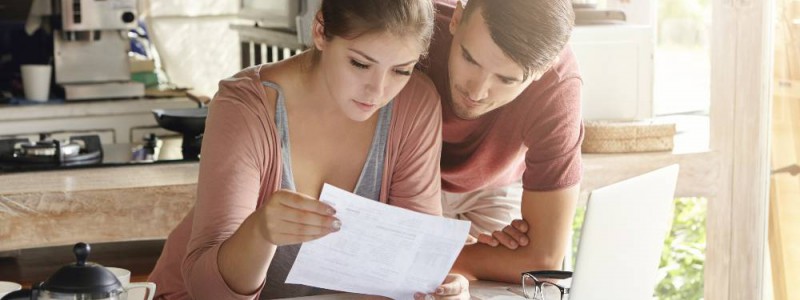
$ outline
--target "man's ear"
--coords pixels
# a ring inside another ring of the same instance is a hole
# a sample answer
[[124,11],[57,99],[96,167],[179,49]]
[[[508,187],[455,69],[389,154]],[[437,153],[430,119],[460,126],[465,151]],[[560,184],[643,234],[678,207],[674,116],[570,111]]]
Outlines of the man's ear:
[[455,9],[450,21],[449,26],[449,30],[452,35],[455,35],[455,33],[462,20],[463,13],[464,9],[463,5],[460,0],[457,0]]
[[323,23],[324,21],[323,16],[320,10],[315,17],[312,26],[312,38],[314,45],[317,50],[324,50],[327,42],[327,37],[326,39],[325,32]]

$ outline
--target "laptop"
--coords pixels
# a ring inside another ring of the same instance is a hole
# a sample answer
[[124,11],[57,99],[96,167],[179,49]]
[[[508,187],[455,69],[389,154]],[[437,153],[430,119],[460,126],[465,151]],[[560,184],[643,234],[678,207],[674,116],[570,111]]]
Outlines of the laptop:
[[680,166],[675,164],[592,191],[587,204],[569,296],[569,300],[594,300],[598,299],[633,300],[652,299],[657,280],[657,273],[664,243],[671,227],[673,212],[673,199]]

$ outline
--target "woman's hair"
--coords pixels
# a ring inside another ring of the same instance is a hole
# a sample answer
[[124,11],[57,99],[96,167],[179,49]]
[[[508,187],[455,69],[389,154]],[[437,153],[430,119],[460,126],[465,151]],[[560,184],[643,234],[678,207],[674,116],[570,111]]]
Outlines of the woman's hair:
[[[323,25],[325,38],[329,40],[335,36],[347,39],[351,39],[366,34],[380,32],[387,32],[404,37],[416,37],[423,55],[427,53],[434,27],[434,8],[432,0],[323,0],[317,20]],[[320,54],[313,49],[315,58]]]

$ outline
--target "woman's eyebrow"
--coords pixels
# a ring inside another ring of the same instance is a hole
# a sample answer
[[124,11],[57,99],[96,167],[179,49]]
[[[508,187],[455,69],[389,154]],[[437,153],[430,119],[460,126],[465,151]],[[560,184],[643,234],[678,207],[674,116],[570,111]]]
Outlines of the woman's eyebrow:
[[379,63],[377,60],[373,58],[358,50],[351,48],[349,48],[347,49],[358,54],[362,56],[371,62],[375,63]]
[[[351,48],[347,49],[358,54],[373,63],[379,63],[377,60],[369,56],[361,51]],[[395,65],[396,66],[403,66],[415,63],[419,60],[413,59],[407,62]]]

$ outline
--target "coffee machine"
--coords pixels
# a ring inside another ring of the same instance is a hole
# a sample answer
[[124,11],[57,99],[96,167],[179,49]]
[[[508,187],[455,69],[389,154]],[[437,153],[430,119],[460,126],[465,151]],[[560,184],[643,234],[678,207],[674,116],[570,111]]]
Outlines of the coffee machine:
[[64,88],[66,101],[73,101],[97,99],[134,98],[144,96],[144,84],[131,81],[128,53],[130,46],[128,31],[137,26],[137,0],[52,0],[53,27],[55,82]]

